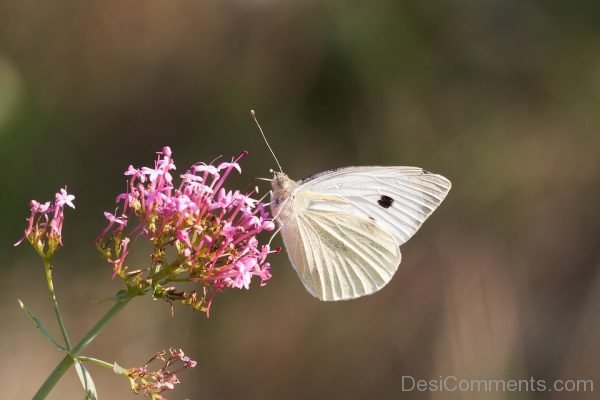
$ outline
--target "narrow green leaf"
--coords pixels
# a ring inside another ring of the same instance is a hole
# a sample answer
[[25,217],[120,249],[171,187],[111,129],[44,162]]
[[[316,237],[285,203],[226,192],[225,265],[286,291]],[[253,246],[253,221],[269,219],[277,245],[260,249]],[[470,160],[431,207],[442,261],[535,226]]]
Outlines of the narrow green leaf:
[[96,389],[95,385],[91,376],[83,364],[79,360],[75,359],[74,361],[74,365],[79,378],[85,391],[85,400],[97,400],[98,398]]
[[66,351],[66,348],[60,345],[56,342],[48,331],[43,325],[24,304],[19,298],[18,303],[20,307],[26,314],[34,323],[40,332],[56,347],[61,351]]

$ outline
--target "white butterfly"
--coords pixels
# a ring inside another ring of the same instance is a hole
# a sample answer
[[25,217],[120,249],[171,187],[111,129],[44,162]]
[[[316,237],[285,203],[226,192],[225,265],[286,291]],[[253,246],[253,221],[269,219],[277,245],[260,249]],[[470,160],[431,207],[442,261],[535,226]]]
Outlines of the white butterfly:
[[307,290],[314,296],[325,301],[347,300],[371,294],[379,290],[389,282],[400,264],[401,258],[400,246],[412,236],[444,199],[451,187],[450,181],[443,177],[414,167],[349,167],[323,172],[303,180],[295,182],[282,172],[275,172],[272,182],[271,209],[280,227],[280,231],[291,262]]
[[[275,172],[272,181],[271,210],[279,226],[282,238],[292,264],[309,293],[324,301],[347,300],[371,294],[379,290],[391,280],[401,261],[400,246],[413,236],[423,223],[443,201],[451,187],[450,181],[441,175],[436,175],[415,167],[378,167],[350,167],[326,171],[297,182],[292,180],[283,172]],[[281,171],[281,167],[252,111],[251,113]]]

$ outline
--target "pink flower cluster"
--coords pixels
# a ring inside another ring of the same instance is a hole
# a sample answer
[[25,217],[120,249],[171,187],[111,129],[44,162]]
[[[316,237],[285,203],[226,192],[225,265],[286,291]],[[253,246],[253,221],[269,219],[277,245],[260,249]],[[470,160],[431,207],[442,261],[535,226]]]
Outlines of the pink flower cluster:
[[[171,348],[169,351],[169,357],[165,359],[166,351],[162,351],[158,353],[147,362],[143,367],[127,369],[127,374],[129,378],[132,390],[136,394],[141,393],[146,397],[156,400],[167,400],[159,394],[169,390],[173,390],[176,384],[181,383],[175,374],[183,370],[193,368],[198,364],[187,356],[186,356],[183,351]],[[149,365],[158,360],[164,362],[163,366],[159,369],[155,371],[148,371]]]
[[[151,291],[154,297],[169,301],[178,300],[208,313],[212,300],[217,293],[228,287],[248,289],[253,276],[259,278],[262,285],[271,278],[270,266],[266,259],[267,255],[272,252],[268,245],[261,245],[256,236],[262,232],[274,230],[274,224],[261,201],[252,197],[256,192],[245,193],[225,189],[224,183],[233,170],[242,173],[238,162],[247,152],[229,162],[224,162],[217,165],[198,163],[182,174],[180,183],[175,186],[172,172],[176,169],[170,148],[166,146],[158,155],[154,167],[135,168],[130,165],[125,174],[128,178],[128,190],[117,197],[120,211],[105,214],[108,224],[97,240],[98,246],[105,257],[113,266],[114,276],[120,276],[126,283],[129,290]],[[153,247],[150,267],[131,269],[125,265],[132,241],[138,238],[148,239]],[[202,283],[202,292],[181,293],[167,283],[185,281]]]
[[30,209],[31,213],[29,218],[27,218],[28,224],[23,237],[14,246],[21,244],[26,238],[42,257],[50,257],[59,246],[62,246],[62,230],[64,219],[64,210],[65,206],[76,208],[73,202],[75,196],[68,194],[65,187],[55,194],[55,198],[54,202],[49,202],[41,203],[35,200],[30,201]]

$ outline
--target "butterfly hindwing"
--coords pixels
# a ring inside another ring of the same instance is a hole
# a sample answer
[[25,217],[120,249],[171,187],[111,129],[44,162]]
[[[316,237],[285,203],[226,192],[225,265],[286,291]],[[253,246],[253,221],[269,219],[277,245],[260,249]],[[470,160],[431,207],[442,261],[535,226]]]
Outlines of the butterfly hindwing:
[[351,211],[323,209],[322,205],[335,205],[339,207],[348,203],[345,199],[310,191],[301,191],[294,198],[295,217],[284,225],[281,232],[291,261],[304,285],[310,293],[322,300],[346,300],[374,293],[388,283],[397,269],[401,259],[400,251],[397,241],[389,231],[381,227],[369,218]]

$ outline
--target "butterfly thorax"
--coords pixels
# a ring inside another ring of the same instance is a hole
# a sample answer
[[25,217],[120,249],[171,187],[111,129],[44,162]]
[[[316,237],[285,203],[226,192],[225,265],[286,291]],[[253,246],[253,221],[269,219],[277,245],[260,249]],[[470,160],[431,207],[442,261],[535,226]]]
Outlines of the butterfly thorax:
[[273,216],[276,216],[279,221],[286,218],[291,211],[291,202],[294,190],[298,187],[298,183],[292,180],[283,172],[275,172],[272,181],[271,203],[270,206]]

